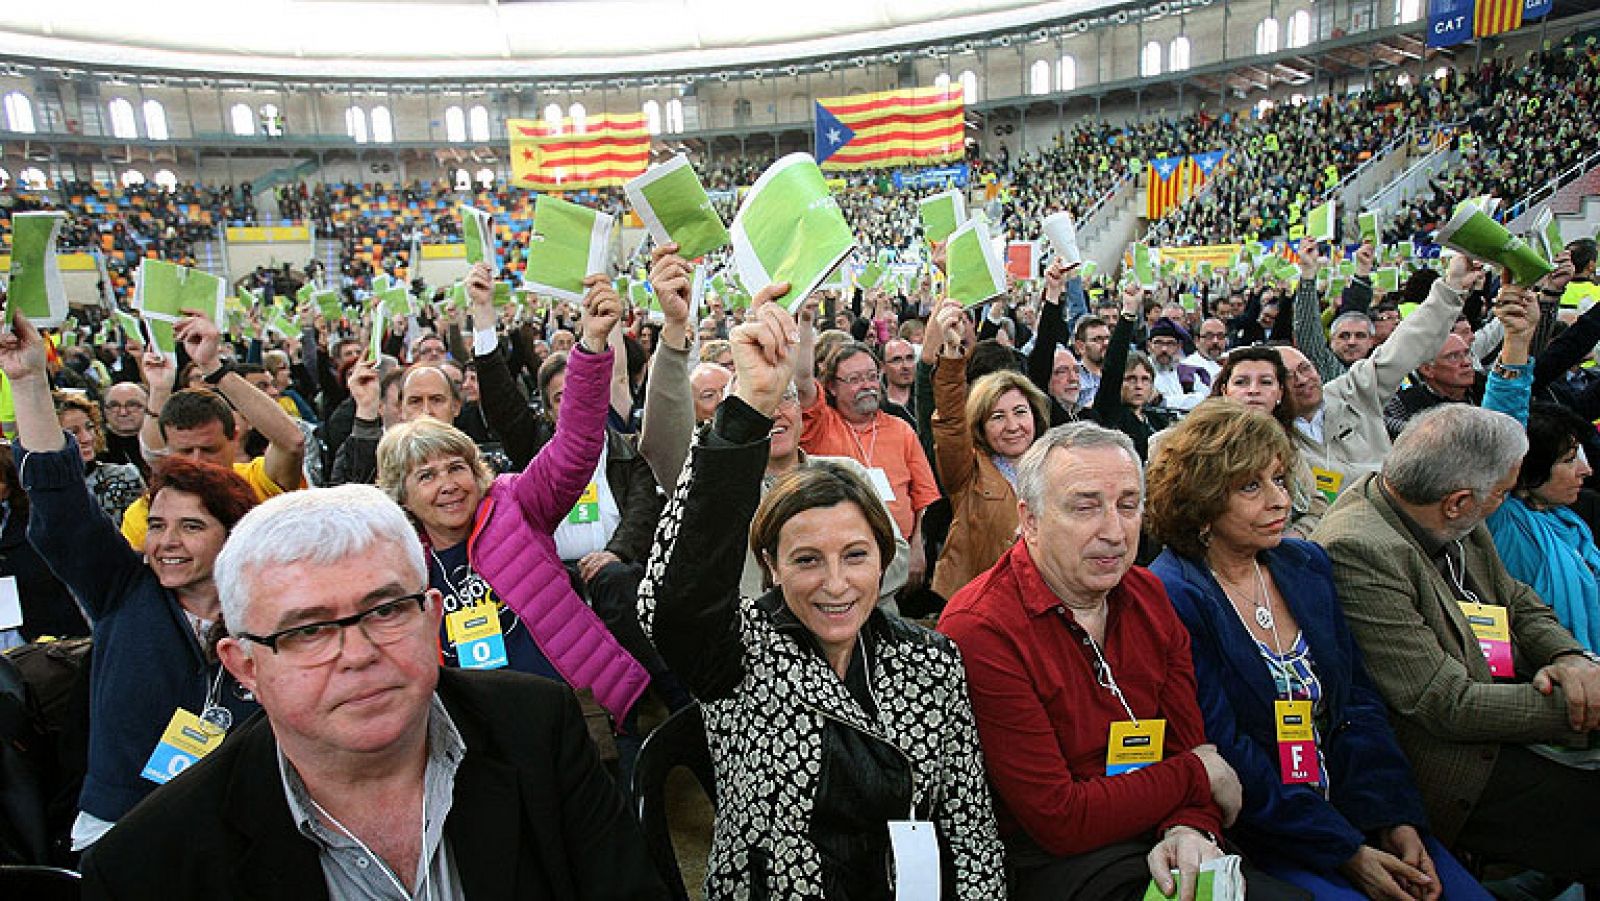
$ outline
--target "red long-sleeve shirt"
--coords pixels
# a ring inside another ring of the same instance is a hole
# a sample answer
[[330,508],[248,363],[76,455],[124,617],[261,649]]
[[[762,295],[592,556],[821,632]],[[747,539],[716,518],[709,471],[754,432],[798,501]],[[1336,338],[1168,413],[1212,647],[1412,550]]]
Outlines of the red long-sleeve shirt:
[[1003,837],[1023,831],[1047,853],[1065,857],[1185,825],[1220,834],[1220,812],[1213,803],[1204,764],[1188,751],[1205,742],[1202,716],[1198,708],[1188,634],[1173,610],[1160,582],[1144,568],[1132,567],[1109,597],[1103,654],[1136,717],[1166,719],[1164,759],[1134,772],[1107,777],[1105,767],[1110,723],[1128,719],[1120,701],[1096,679],[1096,658],[1086,633],[1040,576],[1024,543],[1019,541],[998,563],[955,595],[945,609],[938,627],[960,647]]

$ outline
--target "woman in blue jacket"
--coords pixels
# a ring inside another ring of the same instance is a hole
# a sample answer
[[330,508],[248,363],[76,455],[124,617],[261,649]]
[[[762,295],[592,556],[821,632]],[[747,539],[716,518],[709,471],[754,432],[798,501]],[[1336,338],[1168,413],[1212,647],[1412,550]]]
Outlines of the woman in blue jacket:
[[[213,650],[222,618],[211,567],[232,526],[256,503],[254,490],[231,470],[179,457],[163,460],[155,467],[149,489],[150,525],[143,556],[129,546],[90,492],[76,440],[59,425],[45,372],[44,342],[37,330],[18,313],[9,333],[0,334],[0,368],[11,381],[18,434],[18,469],[31,506],[27,538],[60,581],[72,590],[92,625],[88,766],[72,832],[73,850],[86,848],[153,790],[218,743],[230,724],[243,722],[258,706],[222,668]],[[168,734],[194,736],[166,742]]]
[[1341,612],[1327,555],[1315,544],[1282,537],[1291,512],[1288,479],[1295,461],[1289,438],[1271,417],[1225,398],[1204,402],[1167,435],[1149,469],[1147,523],[1167,548],[1150,568],[1162,581],[1191,636],[1198,691],[1208,737],[1240,777],[1244,806],[1230,835],[1260,868],[1312,891],[1317,898],[1435,899],[1489,897],[1426,831],[1423,806],[1405,758],[1393,736],[1382,699],[1370,682]]

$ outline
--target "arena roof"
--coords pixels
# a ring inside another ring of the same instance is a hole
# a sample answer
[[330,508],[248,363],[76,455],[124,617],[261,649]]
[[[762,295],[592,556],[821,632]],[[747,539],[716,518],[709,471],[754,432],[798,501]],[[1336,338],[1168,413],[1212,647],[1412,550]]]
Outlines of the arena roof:
[[528,78],[660,73],[802,59],[924,44],[1057,21],[1128,3],[1114,0],[778,0],[143,0],[50,0],[36,3],[17,0],[0,7],[0,56],[33,61],[53,60],[93,69],[132,69],[293,78]]

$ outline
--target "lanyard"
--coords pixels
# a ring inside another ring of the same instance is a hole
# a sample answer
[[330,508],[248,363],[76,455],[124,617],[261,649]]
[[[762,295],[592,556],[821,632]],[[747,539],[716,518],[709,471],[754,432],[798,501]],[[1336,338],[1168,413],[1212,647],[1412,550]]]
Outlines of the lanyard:
[[[409,899],[413,897],[412,893],[406,891],[403,883],[381,857],[373,852],[364,842],[317,802],[307,789],[306,796],[314,808],[343,834],[350,839],[377,864],[385,875],[403,898]],[[426,786],[424,786],[422,802],[422,838],[420,853],[427,860],[427,830]],[[432,860],[428,860],[422,876],[423,887],[427,898],[432,899]]]
[[1085,635],[1096,656],[1098,663],[1096,671],[1097,680],[1101,687],[1108,689],[1121,704],[1128,716],[1130,721],[1137,725],[1139,721],[1115,679],[1114,674],[1095,639],[1085,631]]
[[1444,556],[1450,578],[1462,597],[1472,603],[1482,603],[1474,592],[1470,591],[1464,584],[1465,571],[1465,556],[1463,543],[1458,539],[1454,543],[1458,551],[1462,556],[1462,570],[1459,575],[1456,571],[1453,559],[1446,551]]
[[863,464],[869,468],[873,466],[872,460],[875,452],[876,440],[878,436],[878,423],[877,414],[874,414],[873,424],[871,428],[871,442],[865,449],[861,443],[858,431],[852,426],[846,423],[847,428],[858,451],[861,455]]
[[231,728],[233,721],[232,712],[218,703],[222,682],[227,672],[226,668],[219,664],[217,674],[208,690],[202,711],[200,715],[201,720],[223,732]]
[[[1275,657],[1274,663],[1284,674],[1284,688],[1285,700],[1293,700],[1291,680],[1299,681],[1302,688],[1308,688],[1306,682],[1291,668],[1284,664],[1284,651],[1275,615],[1269,619]],[[1260,601],[1267,606],[1270,613],[1270,596],[1267,590],[1263,572],[1257,560],[1255,567]],[[1246,633],[1253,640],[1248,624],[1236,604],[1232,602],[1232,597],[1224,587],[1223,591]],[[1274,687],[1276,692],[1276,677]]]

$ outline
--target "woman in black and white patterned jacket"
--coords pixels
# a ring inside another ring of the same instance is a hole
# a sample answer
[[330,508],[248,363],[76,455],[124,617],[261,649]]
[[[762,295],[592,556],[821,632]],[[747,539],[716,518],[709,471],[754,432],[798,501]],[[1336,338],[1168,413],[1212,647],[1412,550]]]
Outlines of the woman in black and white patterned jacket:
[[[954,645],[941,636],[876,610],[880,579],[893,550],[893,529],[868,483],[840,467],[815,463],[783,476],[760,498],[772,417],[792,376],[793,320],[778,305],[758,296],[755,316],[732,334],[738,385],[701,437],[662,521],[639,598],[641,619],[666,661],[703,705],[717,781],[718,808],[705,891],[708,898],[894,899],[896,863],[902,875],[940,875],[944,898],[992,899],[1005,897],[1004,866],[961,663]],[[758,598],[740,597],[739,584],[747,541],[763,564],[770,590]],[[890,832],[937,838],[936,852],[894,858]]]

